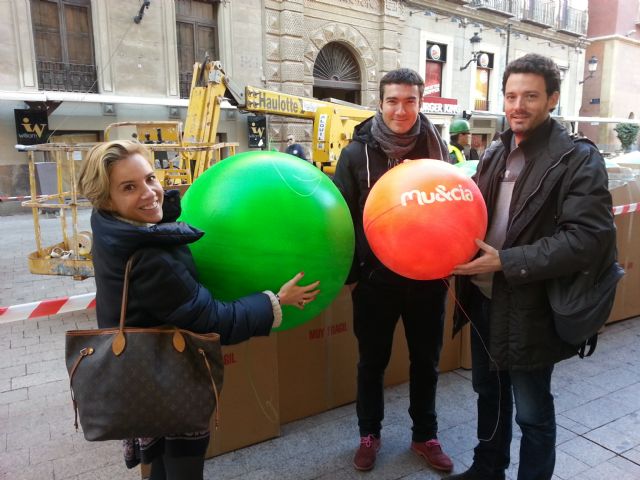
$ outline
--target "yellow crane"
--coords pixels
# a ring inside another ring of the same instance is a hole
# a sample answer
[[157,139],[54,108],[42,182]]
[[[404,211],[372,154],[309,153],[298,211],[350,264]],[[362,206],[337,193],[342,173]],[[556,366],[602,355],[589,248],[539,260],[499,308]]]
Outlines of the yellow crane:
[[[159,178],[165,187],[184,190],[211,165],[220,160],[222,148],[228,148],[230,156],[234,154],[238,143],[215,143],[223,101],[229,101],[243,111],[311,120],[313,124],[312,155],[315,165],[328,174],[333,174],[341,151],[351,140],[355,125],[372,116],[376,112],[355,105],[326,101],[248,86],[240,89],[225,73],[219,61],[208,61],[194,64],[194,72],[184,131],[180,122],[121,122],[112,124],[105,129],[105,141],[116,127],[134,127],[139,140],[143,140],[150,132],[156,131],[157,139],[163,142],[148,145],[158,160],[158,153],[165,152],[161,158],[166,159],[168,153],[177,156],[156,169]],[[41,274],[68,275],[81,279],[94,275],[90,252],[91,233],[79,231],[76,210],[90,205],[79,197],[76,190],[76,161],[82,158],[92,144],[45,144],[21,148],[29,154],[31,200],[22,203],[32,208],[37,250],[29,255],[29,268],[32,273]],[[56,164],[57,188],[55,193],[37,196],[35,165],[37,152],[48,152]],[[38,217],[42,208],[59,210],[62,234],[62,241],[52,246],[43,245]]]
[[[312,155],[314,163],[329,175],[333,173],[341,150],[351,141],[354,126],[371,116],[376,112],[354,105],[348,105],[288,94],[250,86],[241,89],[226,75],[219,61],[207,61],[194,64],[193,78],[182,143],[186,145],[215,144],[222,102],[228,100],[242,111],[313,120]],[[212,152],[195,152],[186,156],[185,165],[193,165],[192,172],[194,180],[212,163]]]

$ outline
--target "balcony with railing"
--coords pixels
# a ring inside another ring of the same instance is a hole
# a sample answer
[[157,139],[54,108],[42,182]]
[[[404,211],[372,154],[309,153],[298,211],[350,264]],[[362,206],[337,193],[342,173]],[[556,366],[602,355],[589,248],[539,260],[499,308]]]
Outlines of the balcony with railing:
[[74,64],[68,63],[37,60],[38,86],[40,90],[77,92],[90,93],[97,93],[97,77],[95,65]]
[[479,111],[489,111],[489,107],[490,105],[489,100],[485,99],[475,99],[474,104],[474,110]]
[[523,8],[523,0],[473,0],[471,6],[472,6],[480,10],[484,10],[492,13],[506,17],[519,17]]
[[584,36],[587,34],[588,12],[584,10],[580,10],[572,7],[565,6],[560,12],[558,23],[556,27],[558,31],[569,34],[579,36]]
[[523,8],[522,13],[521,21],[544,28],[549,28],[555,25],[555,2],[549,1],[529,0],[528,4]]
[[180,98],[190,98],[190,91],[192,82],[193,74],[190,70],[189,72],[179,72],[179,80]]

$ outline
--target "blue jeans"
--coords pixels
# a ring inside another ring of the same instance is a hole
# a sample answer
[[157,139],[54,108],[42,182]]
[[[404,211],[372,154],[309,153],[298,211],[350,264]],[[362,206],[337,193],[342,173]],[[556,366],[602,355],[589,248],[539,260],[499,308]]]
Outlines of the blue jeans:
[[478,422],[477,431],[479,442],[475,448],[472,470],[489,479],[503,480],[510,461],[510,445],[512,437],[512,418],[514,399],[516,410],[516,421],[522,432],[518,480],[548,480],[552,478],[555,462],[556,423],[553,397],[550,388],[553,366],[528,371],[514,370],[497,371],[484,345],[488,348],[490,326],[489,317],[490,300],[485,297],[474,287],[469,315],[476,328],[471,327],[472,377],[473,390],[477,393]]

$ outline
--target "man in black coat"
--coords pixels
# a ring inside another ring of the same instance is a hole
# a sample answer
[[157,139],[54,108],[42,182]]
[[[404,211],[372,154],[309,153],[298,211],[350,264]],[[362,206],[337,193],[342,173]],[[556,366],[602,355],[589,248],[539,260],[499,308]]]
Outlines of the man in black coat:
[[560,84],[559,68],[552,60],[537,54],[529,54],[510,62],[503,76],[505,111],[510,127],[485,152],[474,177],[487,204],[489,225],[485,242],[477,240],[482,253],[475,260],[455,268],[457,295],[461,306],[456,313],[455,331],[470,319],[472,323],[471,337],[473,389],[478,395],[478,443],[474,450],[473,465],[463,473],[447,477],[452,480],[503,480],[510,461],[513,404],[515,400],[516,420],[522,431],[518,480],[548,480],[552,478],[555,462],[556,425],[551,380],[554,364],[577,353],[578,348],[563,341],[556,332],[548,292],[551,280],[597,268],[601,258],[615,259],[615,233],[605,164],[596,147],[588,141],[574,141],[563,127],[548,115],[558,104]]
[[287,137],[287,147],[285,153],[299,157],[303,160],[308,161],[305,152],[304,147],[298,143],[297,144],[295,138],[291,133]]
[[435,404],[439,357],[442,345],[445,298],[448,286],[446,280],[420,281],[405,278],[389,270],[377,259],[368,243],[363,230],[363,209],[371,188],[383,174],[406,159],[433,158],[447,161],[448,151],[437,130],[420,111],[424,82],[414,70],[400,69],[385,74],[380,83],[380,104],[378,114],[356,126],[353,140],[341,153],[334,178],[349,207],[355,227],[356,247],[353,265],[346,282],[351,287],[354,315],[354,329],[359,347],[357,390],[357,411],[360,435],[360,445],[352,462],[357,470],[365,471],[373,469],[380,444],[381,423],[384,415],[383,392],[383,377],[390,357],[396,321],[402,316],[411,360],[410,375],[410,413],[413,423],[411,448],[434,468],[449,472],[453,467],[451,460],[442,450],[437,438],[438,431]]

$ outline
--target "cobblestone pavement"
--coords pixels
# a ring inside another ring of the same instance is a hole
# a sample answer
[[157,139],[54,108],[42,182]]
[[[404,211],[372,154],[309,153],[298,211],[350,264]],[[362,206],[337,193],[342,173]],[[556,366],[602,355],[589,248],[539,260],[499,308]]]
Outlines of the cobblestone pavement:
[[[95,327],[95,313],[84,311],[0,325],[0,480],[59,480],[140,479],[139,469],[126,471],[119,442],[86,442],[81,434],[75,432],[64,359],[64,330]],[[602,335],[595,355],[587,360],[573,359],[561,363],[556,367],[553,382],[559,428],[555,479],[620,480],[640,479],[640,320],[632,319],[608,326]],[[354,404],[349,405],[282,426],[281,437],[208,460],[205,465],[205,479],[327,479],[409,480],[442,478],[409,450],[408,388],[406,384],[386,389],[386,415],[383,431],[383,444],[376,467],[371,473],[357,473],[350,464],[358,440]],[[33,275],[28,272],[26,256],[35,249],[31,215],[0,216],[2,247],[0,251],[0,307],[96,291],[93,280],[76,281],[65,277]],[[438,393],[440,438],[446,451],[453,457],[458,472],[471,462],[475,437],[475,400],[468,371],[457,370],[441,375]],[[42,221],[45,246],[60,241],[59,218],[46,218]],[[518,459],[519,433],[516,429],[511,458]],[[88,210],[80,215],[80,225],[88,225]],[[507,472],[510,479],[516,479],[517,464]]]

